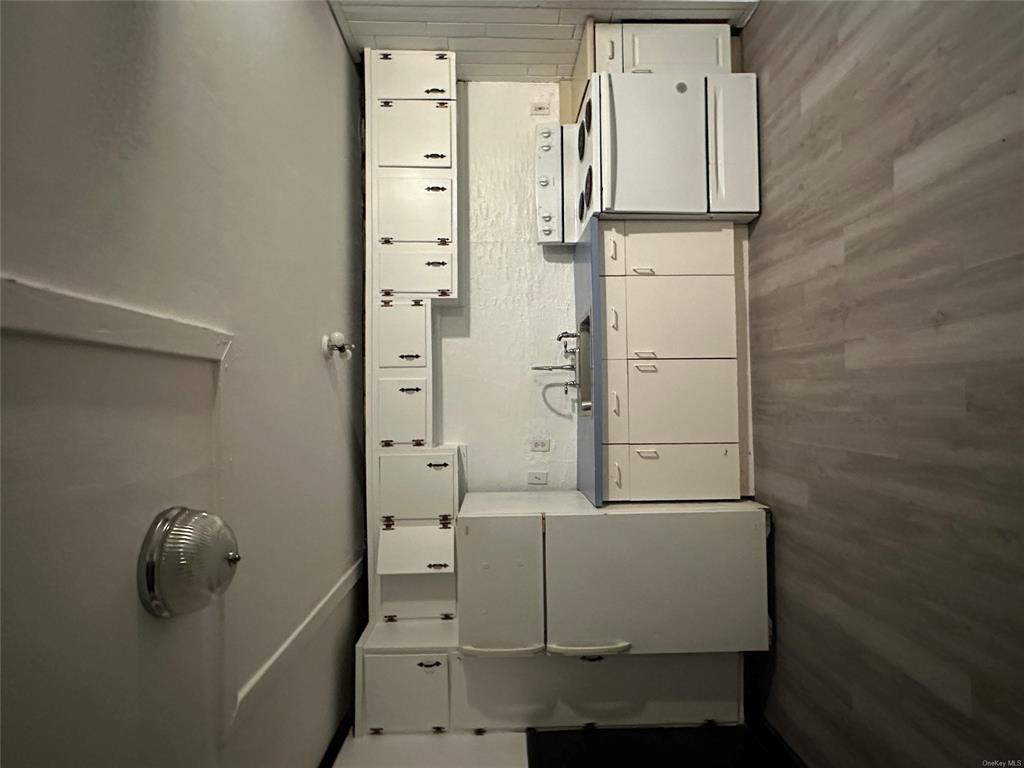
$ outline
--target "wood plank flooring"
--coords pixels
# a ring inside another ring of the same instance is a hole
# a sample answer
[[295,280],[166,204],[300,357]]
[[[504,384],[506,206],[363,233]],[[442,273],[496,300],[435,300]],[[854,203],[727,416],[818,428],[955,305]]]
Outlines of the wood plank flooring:
[[751,229],[750,310],[757,499],[772,505],[776,519],[777,665],[766,717],[810,766],[976,766],[984,760],[1024,759],[1024,3],[764,2],[743,34],[744,69],[759,73],[763,215]]

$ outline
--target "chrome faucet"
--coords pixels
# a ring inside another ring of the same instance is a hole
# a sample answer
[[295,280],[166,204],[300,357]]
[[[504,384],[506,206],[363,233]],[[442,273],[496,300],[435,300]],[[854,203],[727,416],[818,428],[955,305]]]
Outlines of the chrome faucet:
[[579,332],[568,331],[560,332],[556,338],[556,341],[562,341],[568,338],[579,338]]

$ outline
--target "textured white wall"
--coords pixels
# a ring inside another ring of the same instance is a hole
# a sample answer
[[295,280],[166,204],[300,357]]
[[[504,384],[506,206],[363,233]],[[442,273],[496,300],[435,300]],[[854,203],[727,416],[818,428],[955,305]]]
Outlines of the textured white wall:
[[[571,378],[571,372],[534,373],[529,370],[531,363],[568,363],[554,337],[575,324],[571,251],[563,248],[543,248],[536,244],[534,217],[534,127],[540,122],[558,121],[558,87],[553,84],[511,83],[468,83],[460,93],[460,169],[462,181],[461,297],[459,305],[437,309],[440,340],[441,436],[446,441],[468,445],[468,490],[525,489],[528,470],[548,471],[550,488],[575,488],[576,435],[573,417],[574,389],[566,397],[558,383]],[[544,437],[551,441],[550,453],[530,452],[529,440]],[[550,103],[551,116],[530,116],[532,103]]]

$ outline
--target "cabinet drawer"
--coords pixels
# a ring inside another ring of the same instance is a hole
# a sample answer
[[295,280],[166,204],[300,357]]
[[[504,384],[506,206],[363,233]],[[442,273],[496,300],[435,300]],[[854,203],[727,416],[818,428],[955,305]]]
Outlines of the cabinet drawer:
[[542,651],[544,646],[543,519],[540,513],[529,515],[460,516],[457,526],[459,625],[459,642],[464,652],[495,655],[526,655]]
[[629,445],[629,500],[693,500],[736,499],[740,498],[739,479],[739,449],[736,443],[719,444]]
[[546,516],[546,568],[548,645],[562,648],[607,646],[611,650],[629,643],[629,653],[688,653],[763,650],[768,648],[766,518],[764,509],[751,504],[750,508],[711,510],[680,509],[675,505],[636,505],[587,514]]
[[626,277],[627,337],[628,358],[732,358],[737,354],[735,285],[733,276],[668,276],[664,277]]
[[604,455],[605,475],[603,489],[603,498],[607,501],[626,501],[631,499],[630,474],[630,446],[622,444],[604,446]]
[[377,348],[378,354],[377,363],[381,368],[404,367],[425,367],[427,359],[426,338],[426,308],[422,301],[396,301],[392,300],[378,305],[376,330],[378,343]]
[[372,82],[372,93],[375,98],[408,99],[454,99],[454,55],[447,52],[415,51],[373,51],[371,68]]
[[629,417],[628,408],[629,402],[627,360],[606,360],[604,364],[605,403],[603,443],[609,444],[629,442]]
[[457,508],[457,480],[455,452],[416,452],[412,453],[385,453],[379,456],[380,482],[379,502],[381,516],[392,516],[397,520],[406,519],[437,518],[442,515],[455,515]]
[[396,444],[410,444],[416,441],[426,441],[426,394],[427,383],[425,377],[415,378],[394,378],[382,375],[377,383],[378,401],[377,436],[379,441],[389,440]]
[[626,259],[625,222],[619,221],[600,221],[602,257],[600,275],[626,275]]
[[655,443],[738,442],[738,394],[737,365],[735,360],[662,360],[646,363],[628,362],[629,412],[629,443]]
[[446,101],[403,100],[377,99],[374,108],[374,139],[377,165],[383,167],[451,167],[452,143],[455,109],[453,103]]
[[604,311],[604,359],[623,359],[627,357],[627,286],[625,277],[602,277],[600,281],[602,293],[602,304]]
[[377,268],[377,287],[379,292],[390,292],[398,294],[431,295],[451,295],[453,291],[453,275],[454,253],[450,248],[424,246],[413,248],[396,245],[394,246],[383,246],[376,252]]
[[734,237],[732,223],[710,222],[680,222],[626,221],[625,225],[626,273],[632,275],[734,275]]
[[445,654],[414,655],[410,654],[368,655],[364,657],[364,688],[367,727],[372,731],[379,729],[385,733],[431,732],[435,728],[449,728],[448,691],[448,660]]
[[375,217],[377,242],[382,245],[385,240],[396,242],[425,242],[436,243],[440,240],[451,241],[453,234],[453,210],[452,179],[450,174],[388,170],[378,173],[376,184],[376,206]]

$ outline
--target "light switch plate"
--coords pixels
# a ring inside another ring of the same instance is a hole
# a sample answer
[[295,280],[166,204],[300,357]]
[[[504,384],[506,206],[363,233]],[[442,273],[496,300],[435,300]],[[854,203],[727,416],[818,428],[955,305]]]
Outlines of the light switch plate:
[[545,471],[529,471],[527,474],[527,483],[531,485],[546,485],[548,481],[548,473]]
[[550,439],[542,439],[538,438],[530,441],[530,452],[550,452]]

